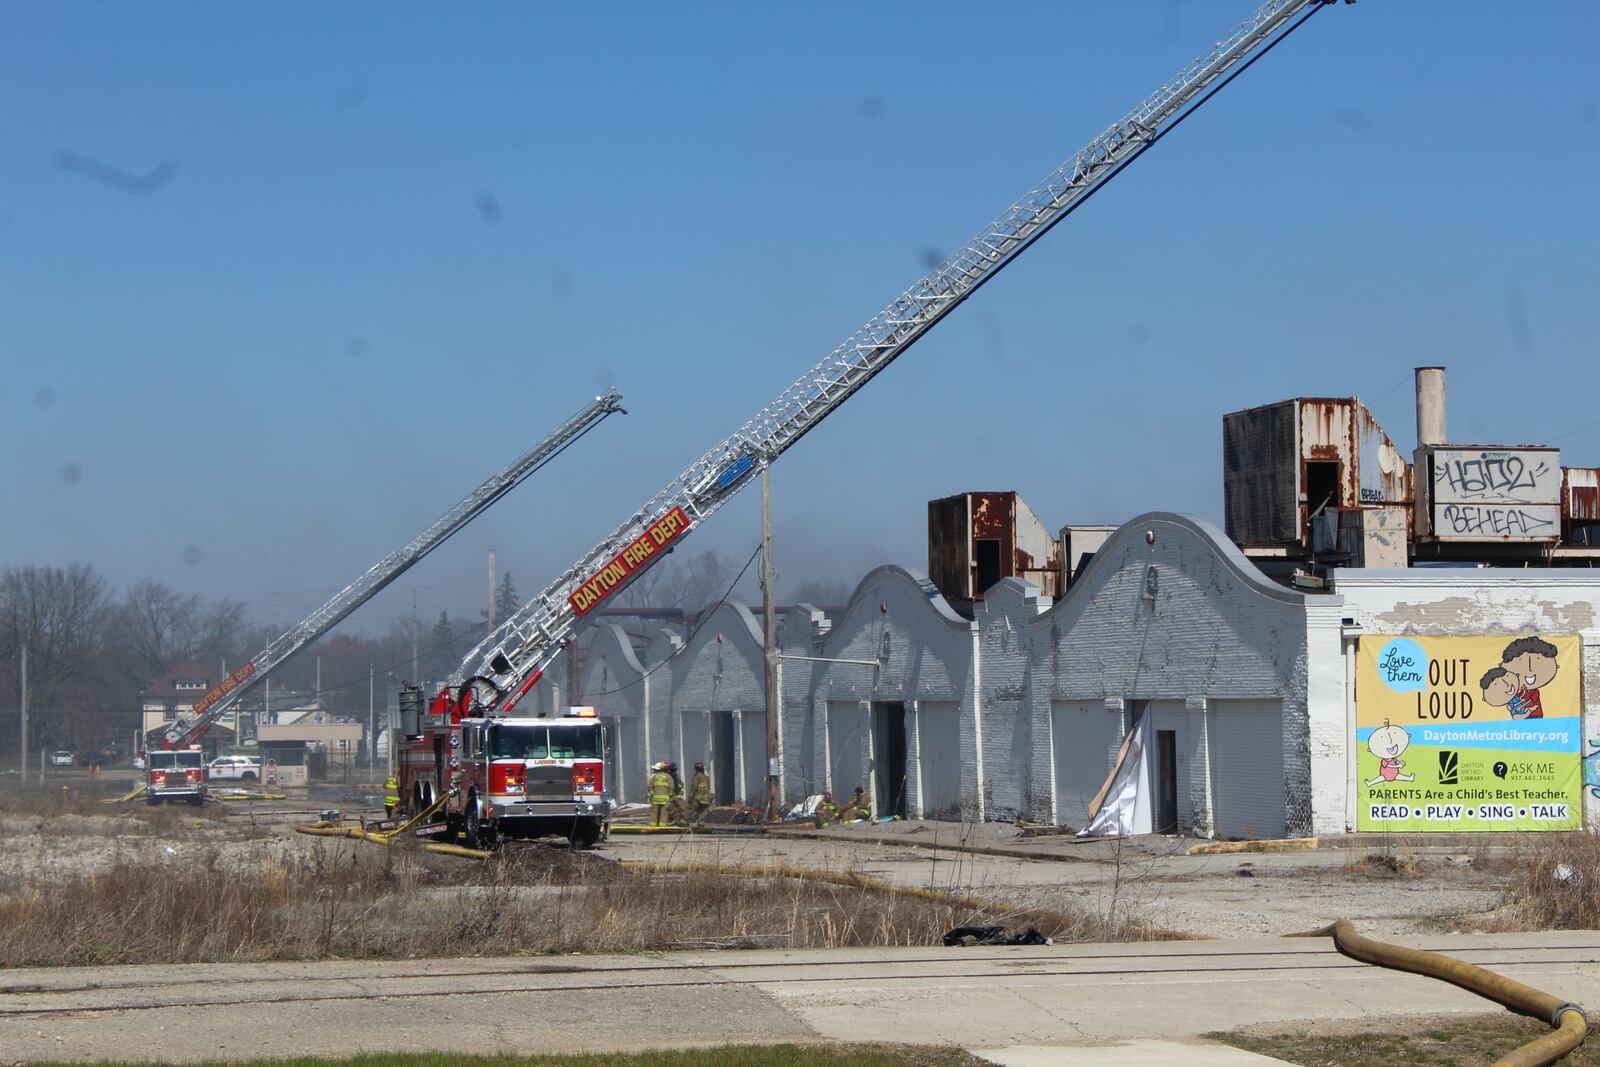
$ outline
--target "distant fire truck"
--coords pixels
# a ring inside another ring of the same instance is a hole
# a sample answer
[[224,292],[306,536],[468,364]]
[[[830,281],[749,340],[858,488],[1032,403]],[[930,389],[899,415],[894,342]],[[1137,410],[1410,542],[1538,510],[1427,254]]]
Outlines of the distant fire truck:
[[183,800],[195,805],[203,805],[207,784],[207,776],[203,754],[198,747],[178,750],[152,750],[148,753],[146,797],[150,804]]
[[446,832],[460,835],[468,847],[493,848],[501,839],[526,839],[557,835],[566,837],[574,848],[592,847],[603,836],[614,804],[605,787],[606,733],[593,708],[570,708],[553,717],[495,716],[470,703],[470,688],[458,703],[448,689],[437,695],[424,713],[422,691],[408,686],[400,695],[401,727],[397,766],[402,803],[408,814],[419,814],[444,799],[439,816]]

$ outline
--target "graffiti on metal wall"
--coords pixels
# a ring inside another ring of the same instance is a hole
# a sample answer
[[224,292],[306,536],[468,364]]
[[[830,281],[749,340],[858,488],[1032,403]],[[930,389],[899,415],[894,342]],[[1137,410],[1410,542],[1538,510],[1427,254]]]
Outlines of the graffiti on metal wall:
[[1499,540],[1549,539],[1559,536],[1562,473],[1557,449],[1491,449],[1440,447],[1431,452],[1433,533],[1442,539]]
[[1536,538],[1557,535],[1558,512],[1553,508],[1527,508],[1509,505],[1452,504],[1441,505],[1438,512],[1438,534],[1446,535],[1478,536],[1492,538]]

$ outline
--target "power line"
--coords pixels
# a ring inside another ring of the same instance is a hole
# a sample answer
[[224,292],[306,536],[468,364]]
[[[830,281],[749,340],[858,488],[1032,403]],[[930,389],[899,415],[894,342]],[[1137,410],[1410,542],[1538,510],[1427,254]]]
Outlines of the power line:
[[715,612],[728,598],[760,553],[762,547],[758,544],[756,548],[717,602],[702,612],[698,621],[686,637],[682,645],[670,655],[648,669],[637,679],[615,689],[603,690],[593,695],[606,696],[621,692],[639,684],[688,648],[700,630]]

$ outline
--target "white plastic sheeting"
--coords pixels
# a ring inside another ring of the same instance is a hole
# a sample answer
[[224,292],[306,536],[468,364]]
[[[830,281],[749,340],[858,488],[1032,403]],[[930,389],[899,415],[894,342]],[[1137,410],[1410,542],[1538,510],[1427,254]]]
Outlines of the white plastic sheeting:
[[1088,825],[1080,832],[1080,836],[1127,836],[1151,833],[1153,824],[1148,756],[1150,750],[1152,714],[1147,713],[1140,716],[1137,723],[1124,740],[1115,765],[1105,785],[1090,805]]

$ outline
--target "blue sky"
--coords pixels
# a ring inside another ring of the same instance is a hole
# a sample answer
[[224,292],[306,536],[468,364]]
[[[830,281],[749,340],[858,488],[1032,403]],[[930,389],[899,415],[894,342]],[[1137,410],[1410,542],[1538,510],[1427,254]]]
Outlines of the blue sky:
[[[267,620],[299,617],[608,385],[620,387],[631,415],[610,421],[351,620],[372,627],[407,611],[413,584],[426,616],[479,610],[487,548],[530,594],[922,273],[1247,13],[1248,3],[1078,2],[1049,4],[384,5],[14,2],[0,9],[0,349],[6,366],[0,468],[0,566],[88,561],[121,585],[143,576],[246,601]],[[1592,4],[1362,2],[1325,11],[1046,238],[775,467],[780,592],[807,577],[851,582],[880,561],[925,564],[925,500],[966,489],[1018,489],[1047,524],[1119,521],[1153,508],[1220,518],[1222,413],[1295,395],[1362,395],[1403,449],[1414,443],[1410,368],[1447,364],[1452,439],[1561,445],[1567,463],[1600,466],[1595,358],[1600,104],[1591,71],[1600,13]],[[746,494],[686,544],[745,559],[759,536],[759,494]]]

